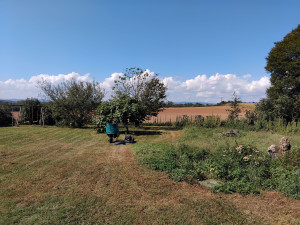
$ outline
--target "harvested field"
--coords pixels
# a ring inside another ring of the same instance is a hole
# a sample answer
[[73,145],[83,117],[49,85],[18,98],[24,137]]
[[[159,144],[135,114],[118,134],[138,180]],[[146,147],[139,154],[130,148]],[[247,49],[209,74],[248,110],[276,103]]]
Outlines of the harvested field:
[[[220,120],[225,120],[228,116],[229,112],[226,110],[230,110],[231,107],[228,105],[224,106],[218,106],[196,107],[182,107],[166,108],[161,112],[159,113],[157,117],[153,117],[148,121],[151,122],[175,122],[177,118],[181,117],[185,115],[193,117],[199,115],[200,115],[204,117],[209,116],[218,116],[222,119]],[[239,115],[240,118],[243,118],[246,111],[247,110],[254,110],[255,106],[255,103],[241,103],[240,106],[242,112]]]

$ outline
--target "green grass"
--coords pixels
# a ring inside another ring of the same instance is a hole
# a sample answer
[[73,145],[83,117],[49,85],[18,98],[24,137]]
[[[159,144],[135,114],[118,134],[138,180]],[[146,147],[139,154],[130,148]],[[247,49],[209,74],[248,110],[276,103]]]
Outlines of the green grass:
[[[192,184],[207,179],[218,179],[220,184],[213,189],[217,192],[233,193],[238,192],[244,194],[252,193],[257,194],[262,190],[276,190],[296,199],[300,199],[300,170],[299,166],[300,162],[300,147],[299,149],[300,137],[289,133],[288,137],[293,145],[292,150],[283,157],[272,160],[267,152],[267,148],[272,144],[278,144],[281,138],[285,134],[279,134],[263,131],[257,132],[241,131],[237,137],[223,137],[221,134],[227,130],[219,128],[212,129],[195,127],[189,127],[184,130],[184,135],[177,142],[173,143],[156,144],[156,145],[146,143],[135,146],[135,151],[140,162],[146,164],[153,169],[167,172],[171,178],[177,181],[185,181]],[[238,145],[242,147],[237,151]]]
[[221,137],[220,134],[228,131],[231,129],[225,128],[206,129],[204,128],[190,126],[192,127],[185,128],[184,133],[185,134],[180,140],[181,143],[184,143],[195,147],[208,148],[213,151],[217,150],[217,149],[241,144],[254,146],[261,151],[266,152],[268,147],[273,144],[278,145],[281,138],[285,136],[289,138],[293,149],[300,148],[300,135],[298,134],[277,133],[266,131],[247,131],[239,130],[239,137]]
[[[122,224],[247,224],[264,224],[262,215],[248,215],[229,200],[221,198],[217,195],[211,195],[210,192],[204,191],[200,194],[191,186],[184,186],[171,180],[165,174],[143,167],[137,164],[130,145],[122,146],[109,145],[106,134],[97,134],[91,129],[75,129],[51,127],[43,128],[36,126],[0,127],[0,224]],[[136,138],[138,142],[161,143],[171,141],[170,135],[173,131],[141,130]]]

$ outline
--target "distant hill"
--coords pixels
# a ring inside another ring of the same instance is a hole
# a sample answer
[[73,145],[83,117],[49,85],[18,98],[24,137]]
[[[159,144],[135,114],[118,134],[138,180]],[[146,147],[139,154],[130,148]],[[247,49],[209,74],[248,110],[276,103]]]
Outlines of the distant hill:
[[215,103],[201,102],[186,102],[182,101],[184,102],[174,102],[174,104],[196,104],[199,103],[197,104],[208,105],[214,105]]
[[[10,103],[14,103],[12,104],[19,102],[20,101],[24,101],[27,99],[0,99],[0,103],[5,102]],[[41,102],[49,102],[49,100],[45,99],[37,99]]]
[[19,101],[21,101],[21,99],[0,99],[0,103],[6,102],[9,103],[15,103]]

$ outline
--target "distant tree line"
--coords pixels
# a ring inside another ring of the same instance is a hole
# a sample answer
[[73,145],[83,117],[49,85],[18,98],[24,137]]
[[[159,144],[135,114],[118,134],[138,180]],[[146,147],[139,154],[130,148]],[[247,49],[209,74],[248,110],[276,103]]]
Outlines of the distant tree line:
[[198,103],[175,103],[171,101],[168,101],[163,103],[163,108],[179,107],[202,107],[206,106],[206,105],[196,102]]
[[[222,100],[221,102],[217,103],[216,102],[216,106],[230,105],[235,102],[235,100],[231,100],[225,101]],[[236,103],[242,103],[242,101],[238,98],[236,101]]]

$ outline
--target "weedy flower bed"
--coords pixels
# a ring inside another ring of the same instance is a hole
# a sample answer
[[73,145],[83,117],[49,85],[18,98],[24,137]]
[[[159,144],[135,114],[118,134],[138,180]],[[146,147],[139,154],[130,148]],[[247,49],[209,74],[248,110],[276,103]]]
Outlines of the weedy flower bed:
[[196,183],[208,179],[215,179],[219,180],[220,185],[215,185],[211,191],[218,192],[232,193],[237,192],[243,194],[258,194],[262,190],[276,190],[296,199],[300,199],[300,149],[294,149],[284,155],[284,157],[273,159],[267,154],[250,145],[238,145],[226,148],[221,147],[215,151],[208,149],[201,149],[181,143],[171,144],[140,144],[135,148],[139,161],[147,165],[153,169],[167,172],[171,178],[177,181],[185,181],[189,183]]

